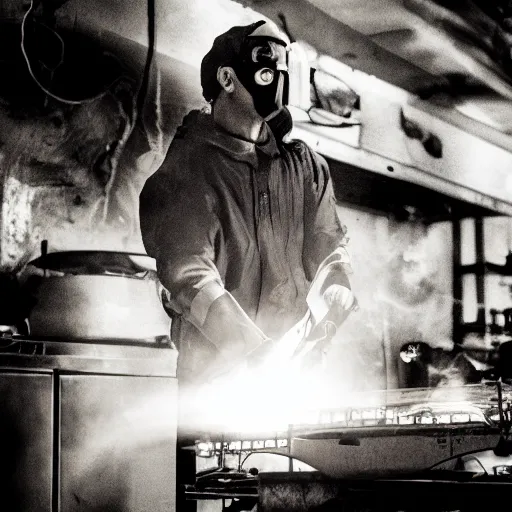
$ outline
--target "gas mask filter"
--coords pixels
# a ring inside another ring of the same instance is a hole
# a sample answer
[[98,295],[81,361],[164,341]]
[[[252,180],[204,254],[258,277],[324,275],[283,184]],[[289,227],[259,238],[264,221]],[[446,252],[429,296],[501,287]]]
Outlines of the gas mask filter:
[[293,127],[293,121],[292,116],[290,112],[286,106],[284,106],[277,110],[265,119],[273,134],[276,140],[281,141],[290,133]]

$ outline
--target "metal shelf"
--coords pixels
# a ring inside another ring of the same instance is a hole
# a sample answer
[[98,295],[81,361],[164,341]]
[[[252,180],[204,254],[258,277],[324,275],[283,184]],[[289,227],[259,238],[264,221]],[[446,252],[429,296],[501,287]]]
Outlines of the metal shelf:
[[512,265],[500,265],[492,263],[486,262],[481,263],[477,263],[468,265],[460,265],[455,271],[460,275],[474,274],[480,276],[491,274],[491,275],[512,276]]

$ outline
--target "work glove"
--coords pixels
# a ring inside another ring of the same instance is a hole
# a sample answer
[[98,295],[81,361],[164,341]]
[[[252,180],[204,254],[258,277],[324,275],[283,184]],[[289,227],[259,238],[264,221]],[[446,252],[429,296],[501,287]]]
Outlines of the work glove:
[[348,287],[338,284],[332,284],[321,294],[323,306],[316,309],[317,312],[327,311],[326,313],[311,330],[306,338],[297,348],[295,352],[295,357],[302,358],[305,364],[313,365],[321,362],[329,349],[338,329],[352,311],[357,311],[359,308],[358,302],[354,294]]
[[359,310],[359,305],[357,299],[351,290],[343,285],[333,284],[326,289],[323,294],[323,297],[327,305],[329,310],[334,310],[334,313],[339,313],[341,317],[345,313]]

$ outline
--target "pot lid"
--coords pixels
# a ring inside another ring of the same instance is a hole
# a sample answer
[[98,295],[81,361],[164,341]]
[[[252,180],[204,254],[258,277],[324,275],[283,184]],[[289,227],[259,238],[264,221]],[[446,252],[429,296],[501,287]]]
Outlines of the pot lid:
[[154,259],[144,254],[131,253],[108,251],[87,251],[61,251],[45,254],[30,262],[29,264],[41,269],[48,270],[57,271],[70,274],[85,275],[98,275],[111,274],[129,276],[133,276],[156,271],[156,264]]

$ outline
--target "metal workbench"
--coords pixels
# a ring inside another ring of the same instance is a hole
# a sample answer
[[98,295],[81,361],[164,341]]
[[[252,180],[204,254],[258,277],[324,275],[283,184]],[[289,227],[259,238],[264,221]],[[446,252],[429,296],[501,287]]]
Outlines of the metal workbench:
[[177,351],[166,343],[125,343],[121,340],[99,341],[67,341],[16,337],[11,340],[0,339],[0,492],[3,510],[39,512],[108,511],[124,512],[171,511],[175,509],[175,471],[177,386],[176,371]]

